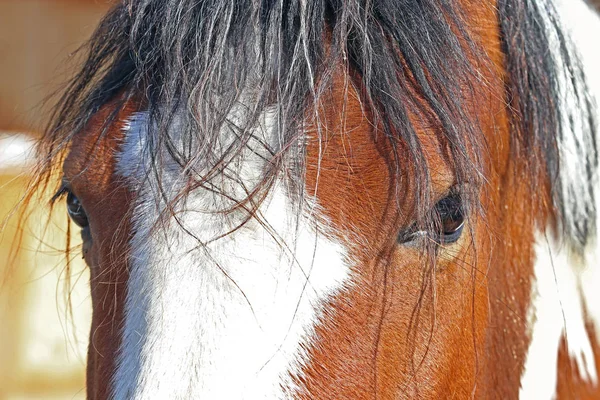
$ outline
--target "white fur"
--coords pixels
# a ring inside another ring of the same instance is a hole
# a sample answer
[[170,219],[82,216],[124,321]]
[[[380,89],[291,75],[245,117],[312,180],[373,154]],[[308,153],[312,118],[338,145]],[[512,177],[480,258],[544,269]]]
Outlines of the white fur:
[[[238,230],[218,240],[213,240],[237,225],[244,213],[227,215],[212,213],[228,207],[233,203],[202,188],[194,190],[185,201],[175,204],[178,219],[199,241],[186,232],[172,219],[152,230],[165,203],[156,204],[156,179],[147,176],[149,161],[145,151],[148,132],[145,114],[136,114],[130,122],[118,169],[134,184],[144,182],[138,192],[137,207],[133,221],[134,235],[127,293],[123,339],[113,386],[114,399],[286,399],[293,388],[289,374],[297,374],[304,360],[303,349],[308,345],[327,299],[341,290],[349,275],[344,248],[320,229],[316,208],[302,214],[296,231],[295,214],[286,189],[280,181],[276,183],[260,209],[261,219],[267,227],[252,219]],[[212,182],[232,196],[241,196],[244,186],[252,187],[263,166],[261,159],[249,151],[240,156],[229,171],[241,173],[243,183],[220,176]],[[163,183],[173,196],[181,187],[180,169],[175,165],[167,165],[162,172]],[[266,115],[261,131],[265,138],[273,134],[270,116]]]
[[532,303],[529,316],[531,341],[521,381],[520,399],[553,399],[556,389],[558,351],[561,339],[564,335],[568,344],[569,355],[575,361],[582,376],[591,382],[597,383],[598,377],[590,340],[585,329],[585,321],[581,293],[582,286],[581,261],[553,239],[539,234],[536,247],[535,280],[532,292]]
[[[592,383],[598,384],[598,372],[599,366],[595,364],[591,341],[600,339],[589,337],[585,328],[586,322],[591,321],[600,333],[600,255],[596,239],[592,242],[583,257],[573,254],[567,246],[558,242],[553,238],[538,234],[536,249],[535,279],[532,291],[532,303],[530,311],[530,333],[532,339],[521,381],[520,399],[553,399],[556,391],[558,349],[562,336],[566,338],[569,356],[574,360],[583,378]],[[600,57],[597,52],[600,29],[600,18],[588,9],[587,5],[578,0],[562,0],[557,2],[559,12],[577,47],[581,54],[592,97],[600,95],[600,78],[597,73],[600,69]],[[575,206],[571,207],[577,214],[579,201],[586,201],[584,190],[576,189],[584,174],[583,163],[578,162],[576,146],[577,142],[585,148],[589,147],[575,125],[574,131],[567,135],[561,143],[562,187],[569,196],[565,199]],[[564,103],[565,112],[575,114],[571,94],[568,90],[563,77]],[[600,191],[596,190],[596,208],[600,211]],[[600,188],[600,182],[597,176],[593,187]],[[571,218],[585,218],[585,215],[572,215]]]
[[[561,5],[560,12],[569,23],[570,30],[582,57],[585,73],[591,93],[595,100],[597,115],[600,122],[600,54],[598,50],[600,45],[598,38],[600,38],[600,14],[589,11],[589,6],[580,0],[561,0],[559,4]],[[600,237],[600,220],[596,225],[596,242],[591,244],[586,255],[586,264],[581,266],[581,276],[582,296],[584,297],[589,318],[594,322],[598,336],[596,340],[600,343],[600,247],[598,241]],[[596,209],[600,215],[600,176],[596,175],[594,182]],[[600,143],[600,138],[597,134],[595,142]]]

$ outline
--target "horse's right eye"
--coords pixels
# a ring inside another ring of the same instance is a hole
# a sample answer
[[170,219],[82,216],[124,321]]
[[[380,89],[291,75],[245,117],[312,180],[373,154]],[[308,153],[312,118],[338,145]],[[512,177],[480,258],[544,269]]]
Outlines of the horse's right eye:
[[89,224],[87,216],[83,207],[80,201],[73,193],[69,191],[66,199],[67,205],[67,211],[69,216],[73,221],[77,225],[82,228],[86,228]]

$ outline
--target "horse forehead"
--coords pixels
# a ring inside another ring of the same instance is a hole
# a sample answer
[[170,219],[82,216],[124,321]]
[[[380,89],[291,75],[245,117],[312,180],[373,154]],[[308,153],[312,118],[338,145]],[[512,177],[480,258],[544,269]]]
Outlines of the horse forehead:
[[64,175],[68,181],[77,186],[82,190],[90,190],[93,195],[97,189],[104,188],[108,185],[114,183],[114,173],[117,163],[116,156],[119,151],[125,135],[126,122],[135,111],[135,107],[130,103],[124,104],[115,115],[115,100],[100,109],[97,113],[93,115],[84,128],[74,134],[67,156],[64,161],[63,166]]

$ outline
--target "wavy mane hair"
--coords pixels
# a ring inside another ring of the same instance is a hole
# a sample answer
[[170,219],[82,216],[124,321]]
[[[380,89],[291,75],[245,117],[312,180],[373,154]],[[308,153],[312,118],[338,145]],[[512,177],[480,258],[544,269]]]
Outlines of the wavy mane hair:
[[[148,141],[155,172],[161,168],[161,151],[166,151],[194,177],[187,190],[205,184],[247,146],[261,115],[268,109],[276,113],[276,138],[263,144],[272,156],[269,169],[263,173],[263,188],[285,167],[295,187],[302,188],[304,150],[301,137],[307,112],[317,114],[319,100],[332,84],[335,71],[340,66],[349,70],[375,125],[380,127],[393,146],[396,174],[400,174],[399,155],[401,151],[413,167],[420,221],[428,224],[430,178],[424,155],[409,114],[436,125],[458,183],[486,181],[482,161],[487,150],[476,120],[467,110],[464,93],[486,86],[478,71],[492,66],[457,0],[236,0],[124,0],[113,8],[81,51],[86,53],[85,61],[60,100],[39,146],[40,162],[33,187],[47,186],[75,136],[99,109],[117,96],[121,99],[114,107],[112,119],[116,118],[119,107],[132,99],[141,103],[155,129]],[[552,1],[499,0],[497,11],[504,52],[505,73],[506,101],[511,111],[511,155],[527,161],[532,189],[543,186],[543,177],[549,177],[553,206],[557,213],[556,229],[576,248],[582,251],[594,231],[595,214],[593,192],[588,183],[596,172],[598,161],[594,132],[597,128],[580,63],[559,23]],[[580,157],[572,162],[586,179],[570,179],[560,172],[565,155],[573,149]],[[174,144],[169,128],[177,117],[184,145]],[[219,144],[225,126],[238,139],[224,148]],[[230,114],[241,103],[245,109],[243,121],[231,121]],[[478,209],[475,192],[467,206]],[[425,114],[423,102],[431,112]]]

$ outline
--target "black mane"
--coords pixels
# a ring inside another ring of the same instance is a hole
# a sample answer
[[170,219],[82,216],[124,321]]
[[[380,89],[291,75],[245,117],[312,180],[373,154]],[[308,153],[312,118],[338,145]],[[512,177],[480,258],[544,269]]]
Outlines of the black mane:
[[[422,99],[415,96],[412,83],[432,110],[444,143],[448,143],[449,154],[458,182],[480,182],[483,172],[481,161],[485,145],[476,120],[465,111],[463,89],[483,85],[477,70],[488,67],[485,54],[470,31],[457,0],[253,0],[127,0],[118,5],[106,16],[83,51],[88,55],[78,75],[73,79],[57,107],[54,118],[42,141],[43,171],[50,174],[73,137],[102,106],[119,94],[143,101],[157,127],[156,146],[165,146],[183,167],[200,160],[216,165],[244,147],[260,115],[268,107],[276,107],[279,138],[270,148],[275,160],[283,154],[302,161],[302,149],[289,145],[295,141],[305,115],[331,83],[339,64],[356,72],[375,121],[381,122],[391,142],[407,149],[414,171],[423,215],[428,207],[429,177],[424,155],[408,115],[417,111]],[[544,170],[551,178],[555,207],[559,212],[559,224],[573,244],[584,246],[593,229],[595,211],[589,183],[598,163],[593,133],[596,126],[578,60],[559,26],[552,4],[525,0],[500,0],[497,8],[504,46],[509,103],[513,107],[512,138],[514,156],[529,160],[533,187],[543,184],[536,179]],[[185,150],[171,144],[167,128],[176,114],[184,116],[186,133],[190,143],[213,143],[226,123],[229,112],[239,102],[242,91],[252,87],[252,101],[244,100],[249,116],[244,126],[236,126],[240,139],[235,148],[217,151],[209,146],[194,146]],[[582,131],[581,159],[590,175],[580,182],[560,184],[560,142],[575,124]],[[576,104],[577,115],[561,113],[563,81]],[[560,57],[552,57],[551,47],[558,43]]]

